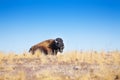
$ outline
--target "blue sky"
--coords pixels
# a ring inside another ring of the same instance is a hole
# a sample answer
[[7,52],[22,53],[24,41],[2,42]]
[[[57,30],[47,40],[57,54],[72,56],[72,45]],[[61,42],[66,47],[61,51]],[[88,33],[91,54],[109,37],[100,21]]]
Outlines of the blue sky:
[[113,50],[117,49],[120,50],[120,1],[118,0],[0,0],[0,51],[4,51],[7,52],[11,51],[18,52],[28,51],[31,46],[35,44],[44,40],[58,37],[62,37],[64,41],[65,45],[65,51],[72,50],[92,50],[90,49],[97,50]]

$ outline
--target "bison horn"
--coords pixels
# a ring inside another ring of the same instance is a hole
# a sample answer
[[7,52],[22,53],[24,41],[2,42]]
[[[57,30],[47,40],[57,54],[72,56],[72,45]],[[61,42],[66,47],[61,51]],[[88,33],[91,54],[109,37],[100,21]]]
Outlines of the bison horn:
[[56,41],[55,39],[55,43],[58,43],[57,39]]

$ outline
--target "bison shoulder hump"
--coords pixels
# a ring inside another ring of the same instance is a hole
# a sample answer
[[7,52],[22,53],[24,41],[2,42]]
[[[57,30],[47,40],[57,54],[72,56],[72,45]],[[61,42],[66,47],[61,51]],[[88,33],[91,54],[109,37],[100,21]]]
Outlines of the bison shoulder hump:
[[48,47],[54,40],[52,39],[48,39],[50,40],[46,40],[37,44],[37,46],[44,46]]

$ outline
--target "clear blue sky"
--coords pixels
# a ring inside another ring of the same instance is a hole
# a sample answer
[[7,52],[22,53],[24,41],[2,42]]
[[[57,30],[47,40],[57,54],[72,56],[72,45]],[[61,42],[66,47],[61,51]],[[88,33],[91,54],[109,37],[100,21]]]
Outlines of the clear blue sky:
[[90,49],[97,50],[112,50],[119,49],[120,51],[120,1],[118,0],[0,0],[0,51],[4,51],[8,52],[10,51],[19,52],[28,51],[31,46],[41,41],[52,38],[61,37],[63,38],[65,45],[65,51],[70,50],[92,50]]

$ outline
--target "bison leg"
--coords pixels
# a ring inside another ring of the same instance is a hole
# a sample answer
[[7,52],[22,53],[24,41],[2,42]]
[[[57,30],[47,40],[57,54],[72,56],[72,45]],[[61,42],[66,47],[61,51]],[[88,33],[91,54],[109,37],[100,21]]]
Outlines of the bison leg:
[[57,50],[53,50],[53,55],[57,55],[58,50],[57,52]]
[[52,54],[52,50],[49,48],[47,48],[47,54],[50,55]]
[[38,48],[41,52],[42,53],[46,55],[48,54],[47,48],[46,48],[42,46]]

